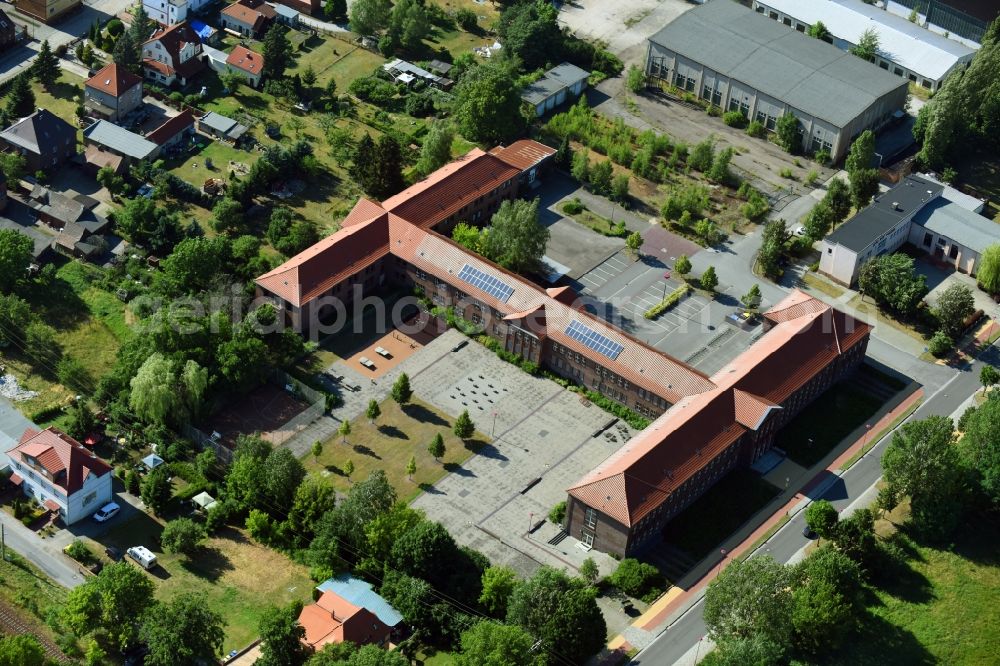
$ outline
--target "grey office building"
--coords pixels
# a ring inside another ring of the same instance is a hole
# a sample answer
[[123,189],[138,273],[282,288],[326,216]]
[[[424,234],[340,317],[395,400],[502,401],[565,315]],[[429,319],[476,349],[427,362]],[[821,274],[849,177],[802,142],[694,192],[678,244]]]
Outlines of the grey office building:
[[871,63],[767,18],[731,0],[710,0],[675,19],[649,39],[646,70],[651,83],[667,83],[694,94],[727,111],[737,110],[773,131],[780,116],[789,111],[799,119],[803,150],[811,153],[825,148],[836,162],[846,153],[853,138],[866,129],[877,129],[891,121],[895,113],[905,108],[908,90],[906,82]]

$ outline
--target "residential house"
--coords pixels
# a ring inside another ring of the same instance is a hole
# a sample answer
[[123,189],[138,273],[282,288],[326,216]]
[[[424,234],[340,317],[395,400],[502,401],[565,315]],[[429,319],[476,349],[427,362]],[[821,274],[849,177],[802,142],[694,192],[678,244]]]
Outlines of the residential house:
[[264,60],[263,56],[249,49],[242,45],[237,45],[228,55],[226,61],[227,70],[241,74],[245,79],[247,84],[255,88],[259,85],[264,65]]
[[910,174],[887,192],[877,195],[870,205],[858,212],[821,241],[819,271],[840,284],[851,286],[856,282],[863,265],[875,257],[894,252],[907,242],[931,256],[934,260],[971,275],[976,275],[981,254],[990,245],[1000,243],[1000,226],[980,214],[985,206],[983,201],[957,191],[926,174]]
[[327,643],[341,643],[346,641],[359,645],[372,644],[382,646],[388,646],[394,630],[402,626],[402,616],[383,598],[375,592],[370,584],[349,574],[343,574],[319,584],[314,592],[314,603],[304,607],[300,613],[299,622],[306,632],[301,641],[317,652]]
[[25,495],[33,498],[50,511],[59,514],[65,524],[69,525],[89,516],[112,499],[112,468],[75,440],[56,428],[49,428],[39,431],[29,427],[22,436],[17,446],[7,451],[12,471],[11,482],[20,487]]
[[93,145],[98,147],[105,151],[121,156],[125,161],[125,167],[139,161],[154,158],[159,154],[160,146],[144,137],[105,120],[98,120],[83,130],[84,143],[88,146]]
[[176,82],[184,86],[205,67],[202,61],[202,44],[198,36],[187,23],[180,23],[156,31],[142,46],[143,67],[146,77],[164,85],[172,85]]
[[193,134],[195,118],[190,110],[184,110],[179,114],[170,118],[147,134],[145,138],[160,147],[160,153],[175,146],[182,146],[187,138]]
[[8,149],[24,156],[26,160],[27,170],[32,173],[41,170],[51,172],[76,155],[76,129],[67,122],[44,109],[39,109],[34,113],[19,120],[0,133],[0,143]]
[[223,9],[220,13],[220,26],[224,29],[242,37],[261,39],[277,15],[275,9],[261,0],[238,0]]
[[565,62],[546,72],[540,79],[526,87],[521,94],[522,100],[532,107],[536,116],[541,116],[556,107],[568,101],[573,101],[581,95],[587,84],[590,73],[574,65]]
[[169,26],[181,23],[187,20],[190,8],[187,0],[143,0],[142,4],[145,11],[150,18],[157,23],[164,26]]
[[91,114],[113,122],[119,121],[143,104],[142,98],[143,94],[142,78],[115,63],[111,62],[85,82],[85,94],[84,105]]
[[14,6],[18,11],[48,24],[54,23],[82,5],[81,0],[14,0]]
[[93,212],[94,207],[98,204],[97,200],[81,195],[69,196],[36,184],[23,203],[35,213],[37,222],[57,233],[52,245],[56,249],[78,257],[89,258],[106,248],[107,240],[104,236],[110,228],[109,220]]
[[6,50],[16,44],[23,29],[19,30],[20,26],[10,19],[6,12],[0,9],[0,51]]
[[57,231],[61,230],[68,224],[74,223],[81,219],[86,209],[82,203],[64,194],[52,190],[37,183],[24,201],[27,205],[35,211],[38,221]]
[[810,153],[826,151],[835,163],[846,153],[853,137],[868,129],[878,130],[903,112],[908,96],[907,82],[869,62],[768,18],[733,1],[704,3],[678,16],[648,40],[645,72],[650,85],[675,88],[693,94],[724,111],[738,111],[749,120],[756,120],[773,133],[779,118],[789,112],[798,120],[801,144],[795,147]]
[[313,16],[320,12],[323,5],[322,0],[282,0],[277,6],[286,6],[297,11],[301,14]]
[[100,169],[105,168],[109,168],[116,174],[120,175],[124,172],[125,160],[119,155],[104,150],[96,144],[85,145],[84,154],[85,165],[91,175],[95,176]]
[[236,142],[248,131],[247,127],[230,118],[214,112],[209,112],[197,120],[197,130],[203,134],[215,138],[230,142]]
[[276,21],[281,24],[294,29],[299,27],[300,23],[300,10],[282,4],[276,4],[274,8],[276,13]]

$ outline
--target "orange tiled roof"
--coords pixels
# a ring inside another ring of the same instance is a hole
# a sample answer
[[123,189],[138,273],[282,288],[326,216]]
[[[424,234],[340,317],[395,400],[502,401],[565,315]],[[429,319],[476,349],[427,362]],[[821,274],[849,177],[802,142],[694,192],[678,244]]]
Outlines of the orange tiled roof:
[[260,75],[264,62],[263,56],[241,45],[237,45],[227,57],[226,63],[236,68],[254,75]]
[[194,125],[194,117],[190,110],[184,110],[179,114],[169,119],[146,135],[146,139],[155,143],[158,145],[162,145],[184,130]]
[[372,613],[366,609],[352,604],[332,591],[324,591],[315,603],[303,607],[299,617],[299,623],[305,630],[303,642],[317,650],[329,643],[340,643],[346,641],[361,645],[380,641],[389,633],[389,629]]
[[37,463],[51,475],[50,482],[68,495],[74,493],[82,487],[85,479],[94,474],[101,476],[111,471],[110,466],[91,454],[88,450],[71,437],[54,428],[50,428],[40,431],[28,428],[23,434],[18,444],[7,452],[8,456],[25,464],[27,457],[34,458]]
[[557,151],[550,147],[532,140],[520,139],[509,146],[492,148],[489,152],[522,172],[540,163],[545,159],[554,155]]
[[[778,323],[755,343],[711,378],[717,388],[681,400],[569,489],[571,495],[627,526],[633,525],[666,499],[671,491],[681,485],[745,432],[759,428],[768,413],[816,375],[840,354],[845,353],[870,331],[870,327],[796,290],[769,312],[786,312]],[[803,313],[794,318],[792,307]]]
[[126,69],[112,62],[101,69],[85,83],[86,87],[95,89],[118,98],[133,87],[142,83],[142,78],[130,72]]
[[[260,5],[257,7],[251,7],[236,1],[222,10],[222,14],[239,22],[251,27],[255,31],[259,31],[267,20],[274,18],[276,14],[272,8],[265,4]],[[267,10],[263,9],[266,6]]]

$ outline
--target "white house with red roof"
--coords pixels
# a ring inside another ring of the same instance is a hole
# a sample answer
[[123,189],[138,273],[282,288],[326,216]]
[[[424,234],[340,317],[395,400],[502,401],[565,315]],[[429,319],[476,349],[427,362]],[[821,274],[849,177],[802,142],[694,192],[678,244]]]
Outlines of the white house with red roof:
[[229,71],[238,73],[246,79],[247,84],[255,88],[259,85],[264,67],[264,56],[241,45],[236,45],[229,54],[226,60],[226,66]]
[[180,23],[158,30],[142,45],[143,70],[147,78],[165,85],[170,85],[177,81],[183,86],[206,66],[201,58],[202,52],[202,43],[192,28],[186,23]]
[[71,437],[52,427],[40,431],[30,428],[23,433],[17,446],[7,451],[12,473],[10,481],[21,488],[24,494],[35,499],[42,506],[53,512],[58,512],[65,524],[69,525],[91,515],[112,499],[112,468]]

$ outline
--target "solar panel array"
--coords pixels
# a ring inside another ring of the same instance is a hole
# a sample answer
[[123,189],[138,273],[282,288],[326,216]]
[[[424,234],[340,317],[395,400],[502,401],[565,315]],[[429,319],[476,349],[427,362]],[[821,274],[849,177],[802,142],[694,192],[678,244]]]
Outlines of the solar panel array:
[[500,301],[506,303],[515,290],[512,287],[497,278],[486,273],[466,263],[458,274],[459,279],[463,280]]
[[565,333],[575,340],[611,359],[615,360],[624,349],[623,345],[614,341],[581,323],[577,320],[573,320],[566,329]]

